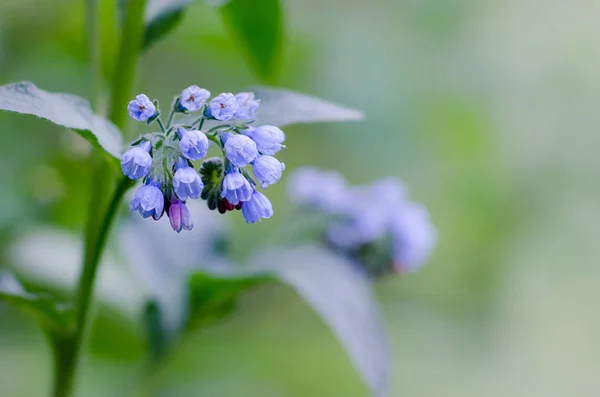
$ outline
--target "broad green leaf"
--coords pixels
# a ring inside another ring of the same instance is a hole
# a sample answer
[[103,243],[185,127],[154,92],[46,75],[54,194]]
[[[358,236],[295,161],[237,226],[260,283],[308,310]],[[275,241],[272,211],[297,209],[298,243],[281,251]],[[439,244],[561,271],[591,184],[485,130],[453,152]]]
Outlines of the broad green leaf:
[[70,310],[65,306],[59,304],[49,296],[38,294],[28,293],[14,277],[6,272],[0,275],[0,300],[28,312],[37,318],[47,330],[51,331],[55,335],[60,335],[64,334],[68,331],[70,316]]
[[182,20],[185,9],[195,0],[148,0],[146,7],[145,20],[145,34],[143,48],[146,49],[156,41],[174,29],[177,25]]
[[305,94],[284,89],[263,87],[258,87],[252,90],[260,101],[260,106],[257,113],[256,125],[268,124],[279,126],[284,126],[289,124],[308,123],[335,122],[354,121],[364,120],[364,116],[363,112],[334,103],[329,101]]
[[227,28],[240,44],[249,59],[250,63],[260,78],[265,81],[273,81],[278,72],[283,45],[283,31],[282,12],[280,0],[231,0],[220,8],[223,19]]
[[76,131],[93,145],[114,158],[120,158],[123,144],[122,136],[118,128],[102,117],[94,114],[87,100],[73,95],[62,93],[51,93],[40,89],[30,82],[23,81],[0,86],[0,109],[25,114],[34,115],[48,120],[54,123]]
[[149,348],[154,360],[158,359],[163,355],[169,341],[163,322],[162,309],[157,301],[153,299],[149,299],[145,305],[143,313],[143,321],[148,339]]
[[341,343],[352,361],[374,396],[380,397],[385,396],[387,392],[391,368],[391,360],[386,336],[381,321],[377,303],[371,292],[370,283],[355,264],[338,255],[318,246],[304,246],[296,248],[270,251],[256,257],[253,262],[253,268],[266,270],[294,288],[298,293],[321,317]]

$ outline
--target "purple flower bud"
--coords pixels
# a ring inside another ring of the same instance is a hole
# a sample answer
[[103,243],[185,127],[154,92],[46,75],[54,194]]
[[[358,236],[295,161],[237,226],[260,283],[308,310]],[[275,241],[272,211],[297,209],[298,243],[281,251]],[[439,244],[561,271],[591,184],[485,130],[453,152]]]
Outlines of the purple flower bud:
[[152,144],[148,141],[144,140],[137,146],[130,149],[123,154],[121,161],[122,171],[124,175],[133,180],[136,180],[145,176],[149,173],[152,163],[152,158],[149,153]]
[[181,200],[185,200],[189,198],[195,199],[199,198],[204,186],[199,174],[192,168],[188,166],[186,159],[179,158],[176,165],[177,169],[173,178],[173,187],[176,194]]
[[234,206],[241,202],[249,201],[252,195],[253,188],[243,175],[236,170],[229,172],[224,178],[222,187],[221,198],[225,198],[228,202]]
[[128,111],[131,117],[136,120],[141,121],[146,121],[152,118],[156,115],[156,109],[154,105],[150,100],[145,94],[136,95],[136,99],[129,102],[128,107]]
[[430,220],[429,214],[426,208],[416,203],[407,202],[400,209],[391,214],[391,234],[394,266],[398,272],[411,272],[419,269],[428,259],[437,241],[437,232]]
[[285,146],[281,144],[285,139],[285,135],[282,130],[277,127],[268,125],[264,125],[256,128],[250,128],[240,131],[245,135],[251,138],[255,142],[260,153],[268,155],[273,155],[280,151]]
[[203,158],[208,153],[209,141],[205,134],[197,130],[187,130],[183,128],[179,128],[177,132],[180,139],[180,149],[185,157],[190,160],[198,160]]
[[269,218],[273,215],[273,211],[272,206],[268,198],[258,191],[254,190],[250,199],[250,200],[242,203],[242,213],[245,219],[248,224],[256,223],[258,221],[262,218]]
[[182,91],[179,103],[180,109],[184,111],[194,112],[199,110],[206,102],[206,101],[210,96],[210,92],[207,90],[194,85],[187,88]]
[[227,137],[226,141],[224,146],[227,158],[231,161],[231,163],[238,167],[243,167],[254,161],[258,154],[257,146],[249,137],[242,135],[232,135]]
[[130,204],[130,210],[139,212],[145,219],[151,216],[156,220],[160,219],[164,210],[164,198],[160,188],[160,183],[154,181],[149,178],[144,186],[140,187],[134,194]]
[[209,118],[218,120],[225,121],[231,120],[234,116],[238,109],[238,103],[235,97],[232,93],[222,93],[216,97],[211,100],[204,114]]
[[192,230],[193,224],[189,210],[185,204],[181,201],[175,198],[171,201],[168,213],[169,218],[171,226],[178,234],[182,230]]
[[285,165],[272,156],[264,155],[258,157],[253,164],[253,170],[256,177],[259,183],[263,189],[268,187],[269,185],[274,184],[279,181],[282,175],[283,170],[285,169]]
[[243,120],[250,120],[255,118],[256,112],[259,106],[259,101],[255,100],[255,96],[253,92],[243,92],[235,95],[236,100],[238,105],[238,110],[235,112],[234,117]]

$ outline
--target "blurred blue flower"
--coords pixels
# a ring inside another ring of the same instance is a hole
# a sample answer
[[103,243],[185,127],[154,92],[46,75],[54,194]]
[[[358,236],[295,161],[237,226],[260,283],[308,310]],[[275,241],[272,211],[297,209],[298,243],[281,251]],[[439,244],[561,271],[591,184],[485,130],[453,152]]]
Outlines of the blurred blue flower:
[[282,130],[277,127],[268,125],[264,125],[256,128],[253,127],[240,131],[245,135],[251,138],[255,142],[260,154],[273,155],[280,151],[285,146],[281,144],[285,139],[285,135]]
[[282,175],[283,170],[285,169],[285,165],[274,157],[266,155],[261,155],[255,160],[253,164],[253,170],[256,177],[259,183],[263,189],[268,187],[269,185],[274,184],[278,182]]
[[189,198],[195,199],[199,198],[204,186],[199,174],[194,169],[188,165],[187,160],[180,157],[176,164],[176,171],[173,180],[173,189],[177,196],[182,200]]
[[273,211],[271,203],[268,198],[258,191],[254,190],[250,199],[250,200],[242,203],[242,213],[245,219],[248,224],[256,223],[258,221],[262,218],[269,218],[273,215]]
[[205,112],[206,117],[222,121],[226,121],[231,120],[234,116],[238,109],[238,103],[235,96],[231,93],[222,93],[216,97],[211,100]]
[[288,179],[287,186],[288,195],[292,201],[300,205],[313,207],[330,214],[338,213],[348,197],[346,180],[340,173],[333,171],[323,171],[314,167],[305,167],[293,171]]
[[124,153],[121,159],[122,173],[132,180],[136,180],[145,176],[149,173],[152,163],[152,158],[149,153],[151,149],[151,143],[145,139],[137,146],[130,149]]
[[259,102],[255,98],[255,94],[252,92],[244,92],[234,95],[238,105],[238,109],[233,116],[241,120],[251,120],[255,118],[256,112],[259,106]]
[[223,181],[221,196],[221,198],[225,198],[231,205],[236,205],[240,202],[249,201],[252,195],[253,188],[244,176],[236,169],[234,169],[227,173]]
[[394,268],[400,272],[411,272],[419,269],[429,258],[437,241],[437,231],[431,222],[429,214],[426,208],[419,204],[408,202],[391,214],[391,234]]
[[135,100],[130,101],[128,105],[128,111],[130,116],[134,119],[140,121],[146,121],[156,116],[156,109],[154,105],[150,99],[144,94],[137,95]]
[[210,92],[207,90],[194,85],[187,88],[182,91],[179,103],[180,110],[185,111],[194,112],[199,110],[206,102],[210,96]]
[[178,233],[182,230],[192,230],[193,224],[189,210],[185,204],[185,203],[181,201],[176,198],[173,198],[170,203],[168,214],[171,226]]
[[209,143],[207,136],[199,130],[187,130],[183,128],[179,128],[177,132],[180,139],[180,143],[179,145],[182,152],[185,157],[190,160],[198,160],[203,158],[208,153]]
[[232,164],[238,167],[243,167],[254,161],[258,154],[257,145],[249,138],[247,136],[235,134],[224,134],[224,140],[225,142],[224,147],[226,156]]
[[139,212],[145,219],[151,216],[156,220],[160,219],[164,210],[164,198],[160,188],[160,183],[149,178],[148,178],[145,185],[141,187],[135,192],[131,201],[130,202],[130,210]]

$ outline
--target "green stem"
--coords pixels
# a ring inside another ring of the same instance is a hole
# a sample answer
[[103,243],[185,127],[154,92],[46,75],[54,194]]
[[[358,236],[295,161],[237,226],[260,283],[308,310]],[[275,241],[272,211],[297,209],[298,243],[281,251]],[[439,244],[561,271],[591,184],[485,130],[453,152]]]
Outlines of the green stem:
[[143,17],[145,8],[146,0],[127,0],[125,10],[124,21],[121,36],[121,45],[115,70],[112,83],[112,92],[110,102],[109,118],[115,125],[123,130],[125,126],[127,118],[126,106],[128,101],[132,96],[135,80],[135,70],[138,57],[142,46],[144,34],[144,22]]
[[[80,353],[83,345],[98,266],[114,219],[124,194],[134,183],[128,179],[121,178],[107,206],[102,218],[90,217],[94,227],[90,225],[87,229],[83,269],[78,283],[75,304],[75,320],[73,330],[68,336],[53,343],[56,363],[56,372],[53,397],[70,397],[72,393]],[[143,18],[146,0],[127,0],[119,53],[111,87],[109,119],[123,131],[126,123],[126,104],[132,93],[134,85],[137,60],[142,46],[144,28]],[[94,21],[89,33],[91,47],[97,45],[97,0],[88,0],[88,22]],[[99,59],[95,49],[90,49],[90,58],[93,63]],[[89,209],[97,214],[99,208],[105,207],[104,202],[100,199],[99,205]],[[92,66],[92,72],[98,74],[99,66]],[[96,91],[91,99],[95,103]],[[103,168],[101,164],[96,164],[96,168]]]

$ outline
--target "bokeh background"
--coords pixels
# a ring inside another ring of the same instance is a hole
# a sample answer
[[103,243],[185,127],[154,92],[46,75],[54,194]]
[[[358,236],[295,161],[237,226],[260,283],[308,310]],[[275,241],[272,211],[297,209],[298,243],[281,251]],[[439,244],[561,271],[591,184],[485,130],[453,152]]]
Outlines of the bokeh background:
[[[597,396],[599,391],[600,345],[599,284],[600,189],[597,184],[600,113],[600,48],[598,44],[600,3],[587,0],[560,1],[522,0],[289,0],[285,2],[287,38],[283,68],[278,84],[365,110],[366,122],[287,127],[288,147],[280,156],[289,169],[308,164],[341,171],[353,182],[368,182],[383,176],[398,176],[406,182],[412,197],[427,204],[441,237],[431,262],[420,273],[383,280],[376,285],[396,361],[391,396]],[[189,337],[185,346],[152,380],[159,396],[368,396],[367,391],[341,348],[324,324],[291,289],[271,284],[245,296],[239,309],[228,320]],[[3,113],[0,117],[0,266],[13,265],[15,236],[43,226],[78,233],[82,228],[87,200],[89,147],[74,134],[34,118]],[[29,79],[44,89],[89,95],[83,2],[72,0],[0,0],[0,84]],[[176,31],[151,49],[141,60],[138,90],[166,101],[189,84],[198,84],[214,92],[240,90],[257,82],[240,52],[226,34],[215,10],[197,1]],[[79,387],[82,396],[122,396],[132,387],[143,359],[144,341],[138,320],[124,312],[99,308]],[[44,396],[50,381],[51,356],[42,334],[28,316],[0,303],[0,393],[1,397]],[[257,234],[266,233],[281,221],[276,217],[255,227],[246,226],[239,217],[230,217],[239,254],[250,248]],[[276,214],[287,212],[283,183],[270,189]],[[114,25],[102,26],[106,56],[115,45]],[[138,297],[134,284],[119,282],[118,272],[114,283],[125,296]],[[53,257],[60,268],[60,246],[49,245],[48,251],[36,254]],[[103,12],[112,13],[112,1],[105,1]]]

